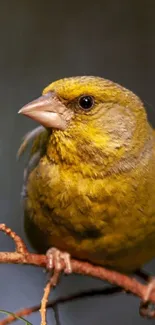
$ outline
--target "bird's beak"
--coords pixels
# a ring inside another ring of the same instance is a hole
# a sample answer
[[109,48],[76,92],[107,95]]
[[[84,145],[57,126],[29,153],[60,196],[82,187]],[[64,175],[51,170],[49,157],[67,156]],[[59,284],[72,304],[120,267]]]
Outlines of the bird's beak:
[[63,114],[66,110],[66,106],[57,98],[55,93],[51,92],[48,92],[48,93],[29,103],[20,109],[18,113],[23,114],[31,118],[48,128],[55,128],[60,130],[64,130],[66,127],[66,121],[63,117]]

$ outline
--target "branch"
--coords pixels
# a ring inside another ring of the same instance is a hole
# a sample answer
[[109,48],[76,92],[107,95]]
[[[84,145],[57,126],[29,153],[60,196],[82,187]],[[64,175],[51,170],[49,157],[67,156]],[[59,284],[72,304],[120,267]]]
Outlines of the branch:
[[41,325],[46,325],[46,308],[51,289],[56,285],[59,279],[60,272],[55,271],[53,275],[47,284],[44,290],[44,294],[41,302],[40,315],[41,313]]
[[[144,302],[148,289],[148,285],[145,285],[137,281],[136,279],[112,270],[109,270],[103,267],[93,265],[87,262],[79,261],[71,258],[71,264],[73,273],[85,275],[90,276],[104,280],[114,285],[116,285],[138,297]],[[4,224],[0,224],[0,231],[2,231],[12,238],[15,242],[16,250],[13,252],[0,252],[0,263],[4,263],[25,264],[37,266],[46,268],[46,264],[47,260],[45,255],[30,253],[21,238],[14,232]],[[155,292],[152,291],[149,298],[149,303],[155,304]],[[47,291],[42,301],[42,305],[41,310],[43,311],[44,307],[47,302],[45,301],[48,296]],[[140,313],[144,316],[146,316],[147,306],[143,305]],[[150,316],[155,318],[155,312],[151,312]],[[53,286],[52,278],[48,288]],[[62,260],[62,264],[64,265]]]
[[[65,302],[70,302],[79,299],[84,299],[89,297],[110,295],[119,293],[123,290],[119,287],[110,287],[108,286],[102,289],[95,289],[83,291],[70,295],[60,297],[47,303],[46,308],[55,308],[57,305],[67,303]],[[27,316],[35,312],[37,312],[40,310],[41,306],[40,304],[30,307],[26,308],[24,308],[20,310],[0,321],[0,325],[7,325],[13,322],[13,321],[17,321],[19,319],[16,317],[22,317]]]

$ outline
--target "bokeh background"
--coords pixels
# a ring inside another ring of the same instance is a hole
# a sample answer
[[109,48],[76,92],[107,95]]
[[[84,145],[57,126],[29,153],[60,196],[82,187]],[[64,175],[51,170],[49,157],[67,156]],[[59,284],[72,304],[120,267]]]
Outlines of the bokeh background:
[[[150,121],[155,127],[155,88],[154,84],[155,64],[155,0],[97,0],[80,0],[76,1],[70,0],[39,0],[35,1],[27,0],[0,0],[0,7],[0,222],[4,222],[18,233],[26,241],[23,226],[23,214],[20,196],[22,181],[22,176],[25,160],[17,164],[16,153],[23,135],[35,126],[34,122],[16,114],[20,107],[27,102],[40,95],[42,89],[50,82],[63,77],[77,75],[99,75],[117,82],[134,91],[145,101]],[[59,306],[61,324],[89,325],[100,324],[110,325],[115,323],[120,325],[139,324],[153,324],[153,321],[143,320],[138,313],[138,299],[125,295],[118,295],[111,297],[99,297],[76,301]],[[0,265],[0,309],[13,311],[39,303],[46,280],[46,276],[41,269],[26,266],[6,265]],[[70,293],[77,292],[81,289],[96,288],[103,288],[103,282],[78,276],[64,277],[56,290],[51,294],[51,298]],[[10,239],[0,233],[0,250],[12,250],[14,247]],[[39,314],[33,314],[29,319],[34,324],[39,324],[40,320]],[[145,269],[155,273],[155,262],[151,262]],[[55,324],[52,309],[48,314],[49,324]]]

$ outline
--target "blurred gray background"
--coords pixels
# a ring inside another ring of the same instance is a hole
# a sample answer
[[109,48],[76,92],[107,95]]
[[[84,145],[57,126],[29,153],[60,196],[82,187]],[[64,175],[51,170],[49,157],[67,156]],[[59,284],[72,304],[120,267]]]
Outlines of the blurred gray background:
[[[134,91],[145,101],[150,121],[155,127],[155,89],[154,84],[155,62],[155,2],[150,0],[99,0],[79,1],[67,0],[46,1],[14,0],[0,0],[0,7],[0,222],[4,222],[18,233],[26,241],[23,228],[23,213],[20,198],[20,194],[24,164],[24,159],[18,164],[16,160],[16,153],[22,137],[26,132],[34,127],[35,123],[28,119],[18,115],[17,112],[21,106],[39,95],[45,86],[56,79],[68,76],[89,74],[102,76],[117,82]],[[125,295],[119,295],[111,297],[99,297],[76,301],[59,306],[61,324],[90,325],[99,324],[110,325],[115,323],[120,325],[153,323],[153,321],[143,320],[138,313],[138,299]],[[0,309],[13,311],[39,303],[43,293],[46,277],[42,270],[38,268],[14,265],[0,265]],[[57,289],[51,294],[51,298],[71,292],[77,292],[81,289],[96,288],[103,287],[103,282],[78,276],[64,277]],[[0,233],[0,250],[12,250],[14,246],[9,238]],[[34,324],[39,324],[40,320],[39,314],[33,314],[29,319]],[[155,274],[155,261],[145,268]],[[49,324],[55,324],[52,311],[48,311]]]

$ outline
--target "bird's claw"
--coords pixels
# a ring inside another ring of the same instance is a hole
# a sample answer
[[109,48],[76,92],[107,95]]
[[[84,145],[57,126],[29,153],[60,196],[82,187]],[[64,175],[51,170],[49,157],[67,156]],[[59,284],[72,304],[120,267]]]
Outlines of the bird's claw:
[[46,264],[47,270],[51,271],[54,270],[58,272],[64,271],[64,273],[69,274],[73,273],[72,272],[72,269],[70,257],[70,254],[66,252],[62,252],[56,248],[53,247],[53,248],[48,249],[47,254],[46,252],[47,262],[47,266]]

